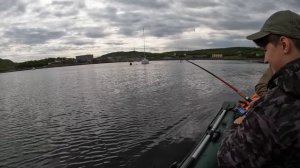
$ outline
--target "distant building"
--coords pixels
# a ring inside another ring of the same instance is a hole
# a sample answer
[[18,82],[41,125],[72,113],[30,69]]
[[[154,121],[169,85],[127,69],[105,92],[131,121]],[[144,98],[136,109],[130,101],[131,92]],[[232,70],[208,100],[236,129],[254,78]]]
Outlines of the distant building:
[[76,56],[76,62],[79,63],[92,63],[93,61],[93,55],[91,54],[86,54],[88,55],[84,55]]
[[223,58],[223,54],[212,54],[211,58]]

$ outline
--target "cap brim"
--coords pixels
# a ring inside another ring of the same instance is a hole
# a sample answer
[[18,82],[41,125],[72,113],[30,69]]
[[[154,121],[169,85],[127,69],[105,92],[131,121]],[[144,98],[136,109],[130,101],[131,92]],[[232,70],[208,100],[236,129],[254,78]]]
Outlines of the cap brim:
[[270,34],[269,32],[264,32],[260,31],[260,32],[255,33],[246,37],[248,40],[256,40],[264,37]]

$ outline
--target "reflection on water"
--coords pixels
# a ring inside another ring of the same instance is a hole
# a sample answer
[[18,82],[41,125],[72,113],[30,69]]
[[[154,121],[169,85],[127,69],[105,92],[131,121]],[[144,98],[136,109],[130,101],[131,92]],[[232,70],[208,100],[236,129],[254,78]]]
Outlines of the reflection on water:
[[[176,159],[181,159],[199,137],[221,105],[224,100],[236,100],[240,98],[221,83],[202,70],[187,62],[171,61],[154,61],[147,65],[135,63],[131,66],[126,63],[103,64],[56,68],[7,73],[0,74],[0,150],[0,167],[99,167],[103,168],[114,167],[157,167],[168,165]],[[266,67],[264,64],[250,63],[239,61],[194,61],[249,94],[253,91],[253,86]],[[172,150],[172,154],[165,154]]]

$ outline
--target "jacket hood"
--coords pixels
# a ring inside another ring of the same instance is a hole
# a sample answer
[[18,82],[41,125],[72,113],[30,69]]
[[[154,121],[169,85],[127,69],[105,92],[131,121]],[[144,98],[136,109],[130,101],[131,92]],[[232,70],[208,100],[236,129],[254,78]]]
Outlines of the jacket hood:
[[268,89],[271,89],[277,86],[285,92],[289,94],[291,94],[298,97],[299,95],[300,97],[300,59],[297,59],[287,64],[283,67],[276,73],[273,76],[270,80],[268,84]]

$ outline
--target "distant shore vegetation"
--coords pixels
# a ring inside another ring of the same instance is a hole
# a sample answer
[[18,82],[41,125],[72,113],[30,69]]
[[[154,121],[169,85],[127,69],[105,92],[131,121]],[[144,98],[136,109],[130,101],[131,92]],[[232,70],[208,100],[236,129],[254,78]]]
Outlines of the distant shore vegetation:
[[[223,59],[256,60],[262,60],[264,54],[262,50],[258,48],[250,47],[232,47],[230,48],[225,48],[207,49],[188,51],[173,51],[161,53],[140,52],[136,51],[120,52],[115,52],[96,57],[95,58],[90,53],[89,55],[77,56],[74,58],[56,57],[58,58],[48,58],[39,60],[35,60],[18,63],[12,61],[7,59],[0,59],[0,72],[4,72],[24,70],[43,68],[57,67],[62,66],[69,66],[87,64],[91,64],[121,62],[130,62],[139,61],[144,57],[144,53],[148,60],[171,60],[194,59]],[[86,61],[81,59],[86,57],[93,58]],[[80,58],[80,61],[77,59]]]

